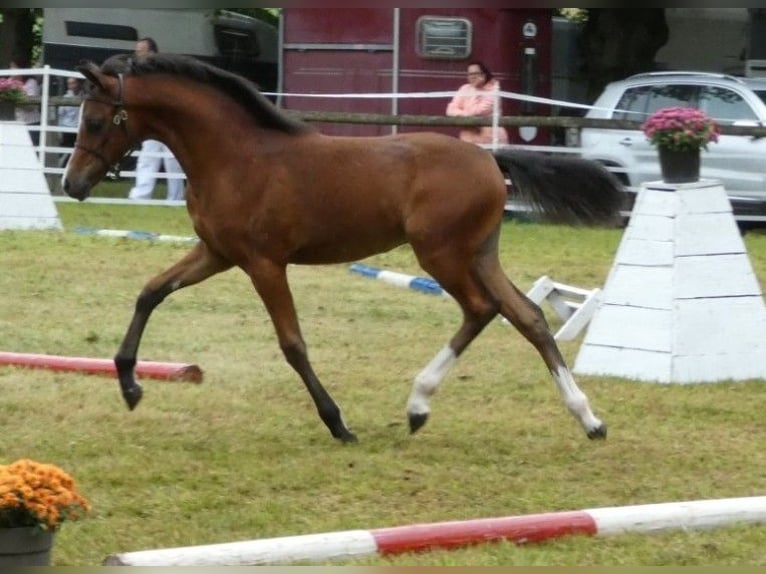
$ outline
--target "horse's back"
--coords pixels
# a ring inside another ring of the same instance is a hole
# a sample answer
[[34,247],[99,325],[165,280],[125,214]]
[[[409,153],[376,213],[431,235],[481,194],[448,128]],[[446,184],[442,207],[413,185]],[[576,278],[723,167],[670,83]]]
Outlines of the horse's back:
[[426,190],[430,194],[455,200],[462,196],[473,196],[475,200],[480,196],[488,194],[496,201],[505,201],[504,179],[492,154],[478,146],[441,133],[431,132],[417,132],[394,135],[364,138],[352,137],[327,137],[336,145],[346,148],[344,155],[348,161],[336,166],[338,170],[346,171],[375,169],[366,173],[386,185],[393,179],[409,184],[405,192],[414,194]]
[[470,253],[479,248],[502,221],[507,195],[504,176],[492,154],[479,146],[439,133],[424,132],[372,138],[366,143],[379,154],[387,154],[392,149],[398,149],[402,160],[397,173],[393,175],[396,184],[380,193],[396,195],[403,231],[408,242],[421,251],[446,248],[449,244]]
[[415,133],[398,136],[410,140],[417,149],[414,160],[418,174],[412,192],[420,203],[428,207],[424,211],[423,217],[437,216],[445,227],[451,222],[481,227],[482,222],[486,221],[493,226],[502,216],[507,196],[504,177],[491,153],[475,144],[465,142],[453,137],[435,133]]

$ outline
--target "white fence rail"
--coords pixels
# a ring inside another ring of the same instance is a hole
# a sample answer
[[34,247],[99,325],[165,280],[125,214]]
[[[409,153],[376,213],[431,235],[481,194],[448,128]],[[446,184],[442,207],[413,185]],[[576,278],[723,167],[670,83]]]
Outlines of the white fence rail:
[[[19,76],[29,76],[39,78],[41,93],[39,98],[40,114],[40,125],[27,125],[29,132],[39,132],[39,142],[37,146],[38,157],[42,164],[41,168],[52,184],[55,201],[67,201],[70,199],[60,195],[57,179],[64,173],[64,167],[60,163],[61,158],[72,154],[73,148],[60,145],[60,135],[66,133],[76,133],[77,129],[58,125],[58,107],[65,106],[80,106],[80,99],[63,97],[52,93],[54,78],[83,77],[79,72],[51,68],[47,65],[40,68],[12,69],[0,69],[0,77]],[[172,204],[183,205],[184,201],[150,200],[130,200],[131,203],[160,204],[165,205]],[[158,180],[167,179],[185,179],[185,174],[159,172],[153,174]],[[127,199],[109,198],[96,198],[92,201],[97,202],[106,200],[113,203],[127,202]],[[120,171],[120,177],[135,178],[136,172],[132,170]],[[168,158],[168,153],[147,153],[148,156]],[[38,103],[38,98],[29,98],[30,102]],[[130,155],[137,157],[138,152],[134,151]]]
[[[457,127],[468,125],[551,127],[575,129],[582,127],[596,127],[608,129],[635,128],[638,123],[612,120],[590,120],[585,118],[560,116],[509,117],[501,115],[501,99],[513,99],[562,108],[585,110],[593,108],[582,104],[503,91],[498,91],[492,118],[455,118],[443,116],[386,116],[371,114],[354,114],[343,112],[293,112],[307,120],[335,123],[386,124],[394,126],[399,125],[419,125],[426,129],[433,125]],[[24,75],[41,78],[41,95],[39,99],[41,121],[39,126],[28,125],[29,131],[40,131],[38,155],[43,161],[42,169],[52,184],[55,201],[67,201],[58,188],[58,176],[63,175],[64,169],[59,163],[60,158],[71,153],[73,148],[59,146],[60,133],[74,133],[75,129],[57,125],[57,111],[59,106],[69,105],[79,101],[51,94],[52,78],[83,77],[78,72],[51,68],[44,65],[42,68],[0,70],[0,76]],[[278,97],[327,98],[342,100],[373,98],[385,99],[398,98],[440,98],[446,102],[455,94],[454,90],[443,92],[324,94],[265,94]],[[514,144],[514,147],[550,153],[578,154],[582,151],[579,147],[558,145]],[[751,128],[724,126],[721,132],[751,135],[755,137],[766,135],[766,128]],[[166,205],[171,204],[183,205],[182,201],[171,201],[159,199],[140,200],[141,203]],[[154,174],[158,180],[166,179],[185,178],[184,174],[159,172]],[[90,201],[99,202],[118,203],[137,200],[93,197]],[[120,171],[120,177],[135,178],[136,171]],[[495,141],[485,147],[495,149],[501,146]],[[763,221],[764,217],[754,216],[747,219]],[[619,174],[620,168],[609,168]],[[629,187],[628,191],[638,191]],[[169,154],[159,154],[164,157]]]

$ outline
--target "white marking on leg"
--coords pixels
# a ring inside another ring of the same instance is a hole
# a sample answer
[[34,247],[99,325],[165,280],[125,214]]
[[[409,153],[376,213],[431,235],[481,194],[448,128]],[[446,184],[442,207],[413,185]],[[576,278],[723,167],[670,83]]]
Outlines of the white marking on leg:
[[408,415],[424,415],[430,413],[429,399],[436,391],[439,385],[443,380],[456,362],[457,358],[454,351],[448,346],[444,346],[421,372],[417,376],[414,381],[412,391],[407,404],[407,411]]
[[568,409],[578,420],[586,432],[590,433],[603,425],[602,421],[596,417],[591,410],[586,396],[578,387],[569,369],[561,365],[557,372],[553,372],[553,376],[564,402]]
[[69,168],[69,164],[70,164],[69,160],[68,160],[63,174],[62,174],[60,182],[61,189],[64,189],[64,183],[67,179]]

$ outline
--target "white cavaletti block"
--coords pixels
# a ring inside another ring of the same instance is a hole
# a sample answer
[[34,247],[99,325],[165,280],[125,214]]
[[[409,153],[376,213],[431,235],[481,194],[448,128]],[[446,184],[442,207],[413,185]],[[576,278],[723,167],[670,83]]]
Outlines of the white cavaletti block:
[[0,229],[61,229],[62,226],[45,177],[27,129],[25,125],[17,122],[0,122]]
[[580,374],[616,376],[665,383],[689,383],[766,378],[766,311],[761,290],[734,218],[725,189],[716,179],[687,184],[646,183],[640,189],[632,214],[601,295],[601,303],[595,312],[575,362],[574,372]]

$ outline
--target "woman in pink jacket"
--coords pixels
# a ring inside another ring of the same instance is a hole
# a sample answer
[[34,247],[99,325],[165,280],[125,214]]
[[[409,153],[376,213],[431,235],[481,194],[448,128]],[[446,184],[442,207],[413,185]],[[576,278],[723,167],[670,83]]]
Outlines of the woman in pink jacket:
[[[447,107],[446,114],[452,117],[491,117],[493,113],[494,99],[493,92],[499,89],[499,84],[497,80],[493,79],[493,75],[484,63],[477,61],[469,63],[467,71],[468,82],[460,87],[458,91]],[[493,126],[482,126],[470,127],[466,126],[461,128],[459,135],[460,139],[477,144],[493,142]],[[497,127],[497,141],[501,144],[508,144],[508,134],[504,127]]]

